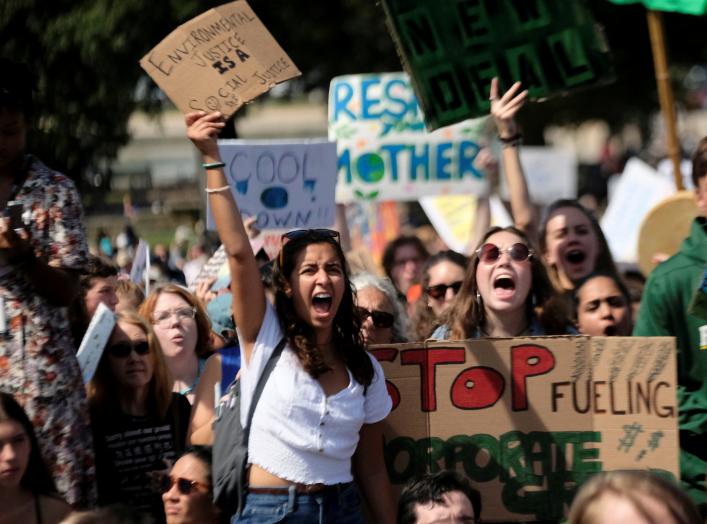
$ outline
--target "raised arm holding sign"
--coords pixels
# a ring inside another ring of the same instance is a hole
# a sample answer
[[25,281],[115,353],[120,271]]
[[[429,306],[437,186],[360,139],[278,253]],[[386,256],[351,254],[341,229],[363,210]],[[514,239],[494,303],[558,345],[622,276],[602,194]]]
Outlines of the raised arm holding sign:
[[[230,269],[234,319],[238,327],[242,358],[241,376],[235,386],[240,392],[240,421],[245,427],[252,402],[256,404],[246,439],[249,469],[241,472],[237,463],[232,466],[248,480],[248,495],[236,511],[260,511],[274,499],[288,508],[288,514],[303,521],[316,521],[324,505],[332,521],[362,522],[353,473],[377,522],[394,522],[395,512],[383,456],[383,420],[391,409],[380,365],[365,350],[359,334],[361,322],[354,309],[354,300],[338,232],[325,229],[296,230],[283,235],[280,253],[274,268],[274,307],[265,297],[259,271],[239,210],[226,179],[216,137],[223,126],[220,113],[197,112],[186,115],[189,137],[201,152],[207,174],[207,192],[215,224],[223,243]],[[283,351],[257,400],[255,392],[265,368],[277,351]],[[242,500],[234,490],[220,489],[216,494],[217,500],[227,490],[226,498]],[[215,474],[217,488],[221,477]],[[216,436],[215,447],[222,442]]]

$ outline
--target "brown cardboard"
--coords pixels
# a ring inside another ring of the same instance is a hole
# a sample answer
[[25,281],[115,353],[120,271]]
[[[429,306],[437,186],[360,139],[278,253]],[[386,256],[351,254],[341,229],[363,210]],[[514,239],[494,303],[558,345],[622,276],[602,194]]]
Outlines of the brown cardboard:
[[[561,519],[565,515],[579,484],[597,471],[621,469],[659,469],[678,476],[678,446],[675,345],[672,337],[641,338],[637,337],[538,337],[381,346],[370,349],[382,364],[395,407],[386,420],[385,441],[386,460],[393,485],[398,490],[415,474],[452,468],[467,476],[482,496],[483,521],[524,521]],[[421,370],[427,368],[429,380],[421,380]],[[587,407],[587,390],[591,401]]]
[[257,17],[245,0],[238,0],[209,10],[177,28],[141,59],[140,64],[183,113],[197,110],[222,112],[227,119],[244,104],[254,99],[277,84],[301,74],[295,65]]

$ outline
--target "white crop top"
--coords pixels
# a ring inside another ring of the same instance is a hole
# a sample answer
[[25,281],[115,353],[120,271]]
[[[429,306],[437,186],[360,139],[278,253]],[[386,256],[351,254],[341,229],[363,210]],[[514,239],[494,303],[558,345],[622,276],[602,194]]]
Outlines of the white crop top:
[[[318,382],[304,370],[290,346],[286,345],[266,384],[254,414],[249,439],[249,462],[254,464],[281,478],[305,484],[334,484],[352,481],[351,458],[357,447],[361,425],[382,421],[391,410],[392,402],[387,392],[383,371],[376,359],[369,354],[374,368],[374,377],[364,396],[364,387],[355,380],[349,370],[349,386],[334,395],[327,397]],[[268,359],[283,335],[274,307],[266,299],[266,309],[262,325],[258,334],[249,363],[242,362],[241,385],[241,420],[244,425],[257,381]]]

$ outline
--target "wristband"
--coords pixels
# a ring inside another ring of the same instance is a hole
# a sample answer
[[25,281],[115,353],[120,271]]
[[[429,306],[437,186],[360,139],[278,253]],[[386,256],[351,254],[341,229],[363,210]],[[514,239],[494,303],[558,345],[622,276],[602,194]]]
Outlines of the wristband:
[[505,147],[515,147],[519,146],[522,142],[522,133],[516,133],[509,137],[503,137],[499,135],[499,140],[503,145]]
[[220,187],[216,188],[205,188],[205,192],[208,194],[218,193],[230,190],[230,185]]
[[225,163],[221,161],[217,161],[219,162],[203,163],[202,162],[202,167],[206,170],[212,169],[221,168],[225,167]]

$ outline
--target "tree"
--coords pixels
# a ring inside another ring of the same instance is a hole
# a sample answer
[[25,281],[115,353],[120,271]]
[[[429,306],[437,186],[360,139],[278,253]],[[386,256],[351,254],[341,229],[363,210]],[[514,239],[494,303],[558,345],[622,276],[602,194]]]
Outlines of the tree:
[[2,53],[5,57],[28,64],[35,73],[37,88],[35,94],[36,128],[30,139],[30,149],[52,167],[64,172],[79,182],[87,169],[101,169],[100,160],[114,157],[120,147],[128,141],[127,120],[136,108],[154,109],[162,105],[158,92],[146,82],[137,60],[179,24],[201,11],[208,2],[170,0],[119,0],[56,0],[49,2],[38,0],[6,0],[0,8],[0,33],[2,37]]

